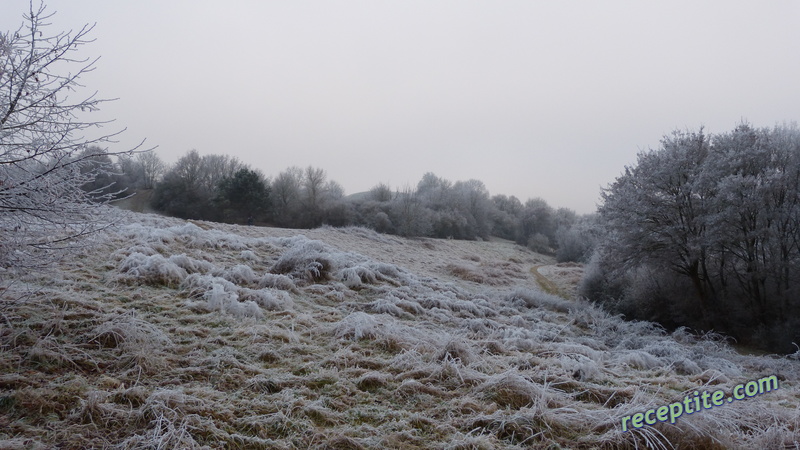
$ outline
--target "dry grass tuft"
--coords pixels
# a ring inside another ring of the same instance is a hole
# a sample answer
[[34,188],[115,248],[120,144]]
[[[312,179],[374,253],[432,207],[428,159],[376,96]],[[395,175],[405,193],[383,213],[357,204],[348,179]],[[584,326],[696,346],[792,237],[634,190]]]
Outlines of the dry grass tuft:
[[547,387],[539,385],[518,373],[511,371],[491,377],[478,387],[478,392],[488,399],[495,402],[501,407],[505,408],[518,409],[525,407],[532,407],[544,409],[555,405],[554,396],[549,392]]
[[323,244],[317,241],[306,241],[301,244],[291,248],[281,255],[281,256],[270,269],[270,273],[287,275],[294,279],[312,283],[321,282],[330,279],[331,275],[332,263]]

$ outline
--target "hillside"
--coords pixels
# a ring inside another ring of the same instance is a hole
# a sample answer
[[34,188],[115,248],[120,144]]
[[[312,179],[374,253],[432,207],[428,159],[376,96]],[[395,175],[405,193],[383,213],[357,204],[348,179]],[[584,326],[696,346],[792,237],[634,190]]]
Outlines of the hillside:
[[[480,242],[399,238],[360,228],[293,230],[191,222],[119,210],[120,225],[94,238],[93,245],[45,275],[0,273],[0,435],[0,448],[317,448],[321,449],[666,448],[800,448],[800,361],[793,357],[740,355],[715,336],[695,337],[684,329],[670,334],[650,323],[623,321],[570,296],[579,270],[505,241]],[[734,392],[736,386],[775,375],[779,389],[650,425],[632,426],[635,414],[684,400],[708,391]]]

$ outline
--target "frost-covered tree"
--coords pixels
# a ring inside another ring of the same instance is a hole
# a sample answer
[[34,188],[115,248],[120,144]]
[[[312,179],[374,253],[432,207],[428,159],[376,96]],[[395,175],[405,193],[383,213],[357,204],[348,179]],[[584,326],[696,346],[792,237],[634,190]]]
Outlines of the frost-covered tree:
[[527,200],[520,214],[520,223],[516,240],[520,245],[526,245],[535,251],[545,253],[549,253],[555,240],[556,223],[555,220],[555,212],[551,206],[542,198],[536,198]]
[[272,192],[275,221],[276,225],[289,227],[294,226],[298,226],[298,217],[301,211],[302,206],[300,200],[303,172],[301,168],[292,166],[288,168],[277,175],[272,182]]
[[572,224],[562,224],[556,232],[556,258],[558,262],[588,262],[601,235],[597,225],[597,219],[595,215],[587,215],[577,218]]
[[81,77],[94,68],[96,60],[79,57],[85,45],[92,41],[87,37],[93,27],[85,26],[75,32],[51,32],[48,27],[52,14],[47,13],[44,4],[36,7],[31,3],[29,11],[23,15],[24,23],[17,29],[0,34],[0,230],[0,266],[32,267],[42,265],[75,244],[77,240],[109,225],[109,220],[102,204],[114,194],[107,190],[83,189],[109,170],[105,164],[99,164],[98,160],[118,153],[109,153],[104,148],[117,133],[96,132],[105,122],[88,119],[106,101],[93,94],[82,96]]
[[380,183],[369,190],[369,198],[374,201],[379,202],[387,202],[391,201],[394,197],[393,192],[388,184]]
[[702,131],[696,132],[676,132],[662,140],[660,150],[640,153],[636,166],[626,168],[624,174],[602,193],[603,205],[599,210],[614,238],[615,254],[620,257],[619,263],[625,266],[631,266],[650,261],[667,262],[673,270],[688,277],[692,282],[700,299],[700,307],[708,311],[715,306],[716,293],[708,269],[708,238],[709,201],[713,187],[701,182],[700,174],[709,154],[710,140]]
[[475,179],[471,179],[466,181],[458,181],[453,186],[453,191],[456,209],[466,218],[467,224],[467,228],[464,232],[465,238],[472,239],[479,237],[483,239],[488,239],[492,227],[490,222],[492,205],[488,191],[483,182]]
[[424,174],[422,178],[417,184],[416,193],[424,204],[428,207],[435,210],[442,209],[451,203],[451,191],[452,183],[446,179],[436,176],[432,171]]
[[520,222],[520,217],[523,207],[523,205],[517,197],[499,194],[492,197],[493,208],[492,209],[492,234],[499,237],[509,240],[515,240],[519,234]]
[[[639,153],[636,166],[628,167],[603,194],[603,203],[599,212],[605,235],[586,284],[594,300],[610,301],[634,316],[640,311],[657,311],[658,321],[726,332],[757,345],[764,345],[776,350],[791,350],[791,341],[798,339],[796,319],[800,310],[800,160],[800,133],[794,125],[759,130],[743,123],[731,132],[710,136],[702,132],[676,132],[664,138],[659,149]],[[663,294],[669,289],[673,295]]]
[[415,190],[409,186],[407,186],[396,193],[395,198],[392,202],[389,216],[397,234],[404,236],[428,236],[432,231],[432,212],[424,205],[422,200]]

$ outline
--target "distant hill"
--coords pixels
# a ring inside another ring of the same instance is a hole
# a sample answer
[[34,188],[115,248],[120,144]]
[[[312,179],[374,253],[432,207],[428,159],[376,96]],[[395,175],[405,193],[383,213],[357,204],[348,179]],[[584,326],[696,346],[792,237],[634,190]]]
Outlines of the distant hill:
[[369,191],[365,191],[363,192],[355,193],[348,195],[344,197],[346,200],[353,201],[363,201],[369,199],[370,193]]

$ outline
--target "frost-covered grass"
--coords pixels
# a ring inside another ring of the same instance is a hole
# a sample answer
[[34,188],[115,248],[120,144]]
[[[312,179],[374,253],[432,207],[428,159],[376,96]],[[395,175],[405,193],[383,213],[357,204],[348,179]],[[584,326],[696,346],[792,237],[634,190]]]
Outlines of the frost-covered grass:
[[[189,222],[129,213],[121,227],[107,232],[93,248],[44,275],[2,273],[0,307],[0,447],[5,448],[443,448],[793,448],[800,439],[800,362],[797,357],[742,356],[716,336],[697,337],[683,329],[669,334],[654,324],[623,321],[587,303],[542,292],[531,268],[552,265],[553,261],[506,242],[466,242],[400,239],[359,228],[296,231]],[[693,391],[731,389],[737,384],[775,373],[780,379],[779,391],[679,418],[677,422],[622,432],[621,421],[625,416],[677,401]]]

